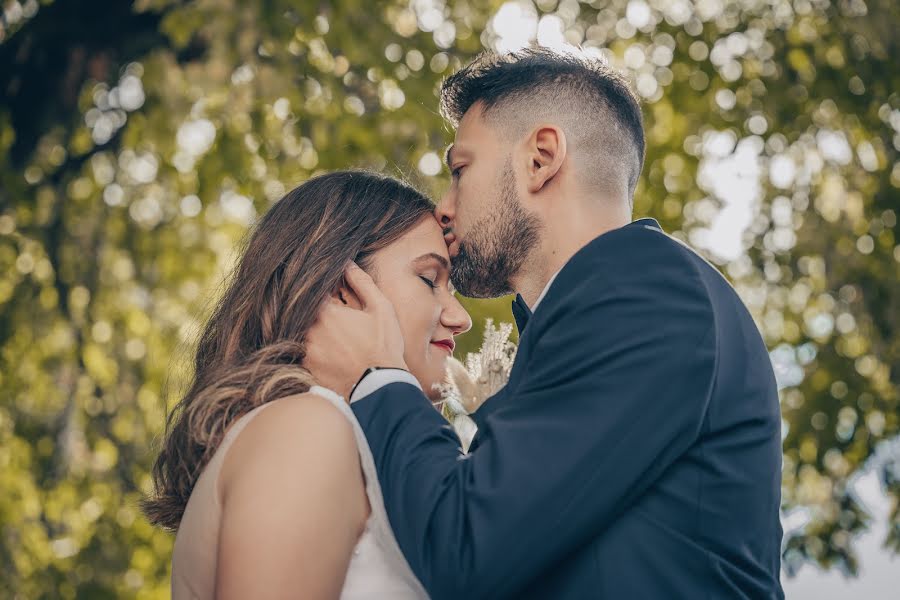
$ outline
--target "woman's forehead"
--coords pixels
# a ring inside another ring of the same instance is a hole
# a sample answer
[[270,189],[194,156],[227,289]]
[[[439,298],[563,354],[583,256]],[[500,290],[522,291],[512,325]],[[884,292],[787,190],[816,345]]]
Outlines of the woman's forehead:
[[412,259],[424,254],[433,253],[443,257],[449,261],[449,257],[443,235],[443,231],[436,219],[430,217],[421,221],[385,250],[393,249],[395,253],[408,255]]

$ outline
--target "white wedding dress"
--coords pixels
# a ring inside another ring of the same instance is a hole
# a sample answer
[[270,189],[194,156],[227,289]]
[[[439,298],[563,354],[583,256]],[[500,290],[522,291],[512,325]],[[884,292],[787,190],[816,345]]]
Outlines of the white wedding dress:
[[[344,600],[377,599],[407,600],[428,599],[427,593],[414,575],[400,550],[388,521],[372,455],[363,432],[352,411],[343,398],[331,390],[314,385],[309,391],[329,400],[350,422],[353,428],[365,480],[365,487],[371,510],[365,529],[353,552],[340,598]],[[221,507],[217,491],[218,475],[228,449],[246,425],[270,404],[266,404],[256,408],[240,418],[230,429],[194,487],[176,537],[172,563],[172,596],[174,600],[213,598],[216,573],[216,557],[220,527]]]

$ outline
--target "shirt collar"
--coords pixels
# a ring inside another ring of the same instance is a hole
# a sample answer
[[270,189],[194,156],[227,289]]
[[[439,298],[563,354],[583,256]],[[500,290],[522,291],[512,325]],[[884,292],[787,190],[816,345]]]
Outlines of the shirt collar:
[[529,307],[533,314],[537,307],[544,298],[549,290],[552,284],[559,274],[562,269],[560,269],[549,279],[545,287],[542,292],[538,298],[534,303],[533,306]]

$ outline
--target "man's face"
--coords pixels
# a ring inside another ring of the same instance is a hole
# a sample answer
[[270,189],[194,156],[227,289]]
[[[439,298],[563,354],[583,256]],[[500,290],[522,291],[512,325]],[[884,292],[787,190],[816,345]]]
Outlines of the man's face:
[[484,121],[480,104],[475,104],[464,116],[457,131],[455,142],[448,152],[447,159],[452,176],[451,185],[435,211],[435,216],[443,229],[452,263],[451,278],[455,287],[465,296],[483,298],[502,296],[512,291],[510,280],[518,271],[539,239],[540,223],[536,216],[527,212],[520,201],[511,145],[503,140],[496,129]]

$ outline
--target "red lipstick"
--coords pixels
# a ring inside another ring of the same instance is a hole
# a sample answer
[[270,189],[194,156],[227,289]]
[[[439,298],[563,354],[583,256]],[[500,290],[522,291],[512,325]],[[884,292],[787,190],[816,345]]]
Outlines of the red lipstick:
[[451,356],[455,348],[455,341],[451,338],[441,340],[435,340],[430,343],[441,347],[447,349]]

